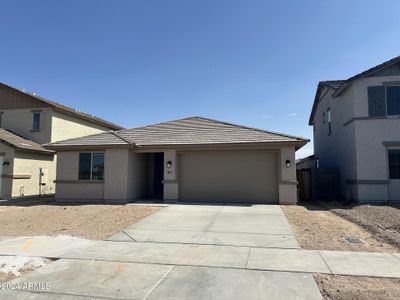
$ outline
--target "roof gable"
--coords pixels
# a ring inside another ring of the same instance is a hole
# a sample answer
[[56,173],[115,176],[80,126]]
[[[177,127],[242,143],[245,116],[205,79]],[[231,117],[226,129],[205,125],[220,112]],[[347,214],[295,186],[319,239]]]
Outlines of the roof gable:
[[357,74],[351,77],[346,80],[339,80],[323,81],[319,82],[313,104],[309,120],[309,125],[313,125],[313,121],[316,110],[318,105],[320,101],[324,95],[322,91],[325,86],[333,91],[332,97],[337,97],[342,94],[342,92],[356,80],[362,78],[376,76],[391,76],[400,75],[400,55],[394,58],[376,66],[367,70]]
[[[121,139],[120,143],[127,142],[138,147],[174,146],[181,145],[200,145],[223,144],[258,143],[291,143],[304,144],[308,141],[307,139],[245,126],[199,117],[190,117],[182,119],[146,126],[135,128],[122,130],[112,133],[117,137]],[[47,145],[51,147],[87,145],[89,137],[85,137],[66,141],[57,142]],[[109,134],[108,136],[102,135],[102,143],[106,145],[109,141],[108,138],[116,139]],[[100,139],[100,135],[94,135],[89,139]]]
[[63,113],[71,115],[81,119],[107,127],[112,130],[119,130],[124,128],[120,126],[100,118],[80,111],[73,108],[69,107],[48,99],[38,96],[33,93],[29,93],[15,88],[2,83],[0,83],[0,96],[11,100],[9,101],[0,101],[0,109],[34,108],[50,107]]

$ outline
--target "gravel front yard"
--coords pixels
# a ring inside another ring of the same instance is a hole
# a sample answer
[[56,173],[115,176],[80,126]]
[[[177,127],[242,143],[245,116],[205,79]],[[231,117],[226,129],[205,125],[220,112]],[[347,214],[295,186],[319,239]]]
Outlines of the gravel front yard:
[[[326,250],[351,251],[382,252],[396,252],[399,250],[387,241],[377,238],[375,234],[371,232],[365,227],[345,219],[333,212],[317,204],[312,204],[308,203],[306,204],[291,206],[281,206],[297,238],[300,245],[303,249]],[[355,237],[360,239],[365,242],[362,244],[351,244],[344,239],[346,237]],[[349,215],[351,210],[346,210]]]
[[58,205],[53,202],[45,205],[21,206],[0,206],[0,236],[23,236],[46,235],[55,235],[62,234],[82,237],[87,239],[102,240],[147,216],[158,211],[158,207],[127,205]]
[[[323,204],[323,205],[307,203],[302,203],[296,206],[281,206],[296,236],[301,247],[305,249],[349,251],[386,252],[399,252],[400,248],[400,211],[398,207],[365,205],[357,206],[345,206],[335,203]],[[368,299],[375,300],[400,299],[400,279],[395,279],[340,276],[318,274],[314,276],[323,297],[328,300],[361,300]],[[360,238],[365,244],[351,244],[343,239],[350,236]]]
[[395,206],[379,205],[359,205],[357,206],[353,205],[343,206],[331,203],[325,204],[332,212],[352,222],[361,226],[371,232],[376,239],[383,242],[388,243],[396,247],[398,252],[400,249],[400,205]]

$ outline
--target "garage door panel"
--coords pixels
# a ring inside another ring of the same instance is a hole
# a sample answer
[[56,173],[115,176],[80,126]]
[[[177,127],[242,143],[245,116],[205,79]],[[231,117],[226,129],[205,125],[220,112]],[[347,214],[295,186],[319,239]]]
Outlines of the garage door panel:
[[276,153],[267,151],[198,151],[181,153],[180,158],[180,200],[185,201],[247,202],[262,203],[277,203],[278,199]]

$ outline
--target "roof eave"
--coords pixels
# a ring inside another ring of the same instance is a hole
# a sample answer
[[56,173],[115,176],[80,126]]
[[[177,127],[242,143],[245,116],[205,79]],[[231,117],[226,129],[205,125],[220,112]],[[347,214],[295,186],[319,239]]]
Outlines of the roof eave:
[[97,145],[44,145],[43,147],[45,148],[56,152],[61,151],[66,151],[85,150],[92,150],[110,148],[133,148],[136,146],[129,144],[105,144],[99,145],[101,144]]

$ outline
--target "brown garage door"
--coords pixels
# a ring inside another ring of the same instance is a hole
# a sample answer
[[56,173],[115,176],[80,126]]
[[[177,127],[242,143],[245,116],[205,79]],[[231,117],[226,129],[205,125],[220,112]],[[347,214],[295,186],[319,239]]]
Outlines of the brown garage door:
[[179,172],[180,184],[180,201],[238,202],[267,203],[278,203],[277,158],[276,152],[265,151],[247,150],[245,151],[202,151],[184,152],[180,154],[180,168]]

